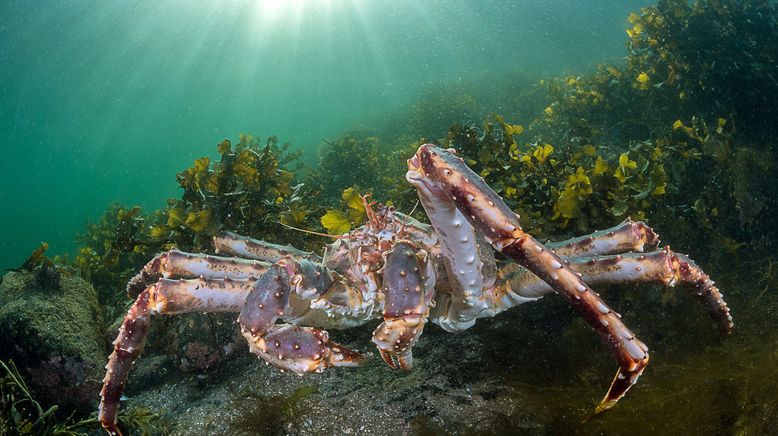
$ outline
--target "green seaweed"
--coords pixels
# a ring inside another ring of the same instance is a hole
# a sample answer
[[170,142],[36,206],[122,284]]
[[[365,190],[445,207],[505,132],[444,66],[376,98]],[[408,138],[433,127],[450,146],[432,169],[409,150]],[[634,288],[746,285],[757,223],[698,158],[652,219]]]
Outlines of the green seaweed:
[[178,427],[163,411],[155,412],[147,408],[137,407],[129,407],[121,411],[118,417],[118,424],[123,433],[129,435],[140,435],[144,436],[169,434]]
[[252,392],[244,392],[233,399],[231,406],[235,412],[229,425],[230,434],[238,435],[247,434],[262,434],[271,435],[282,434],[286,423],[295,421],[305,414],[301,402],[318,392],[318,386],[303,386],[286,395],[265,396]]
[[0,383],[0,419],[0,433],[9,435],[16,434],[20,435],[27,434],[67,434],[66,429],[56,424],[54,415],[58,407],[54,405],[45,410],[33,397],[30,391],[12,360],[6,362],[0,361],[0,365],[4,373]]
[[[95,413],[88,417],[76,421],[74,413],[62,420],[57,416],[58,406],[53,405],[46,409],[36,400],[12,360],[4,361],[0,360],[0,368],[3,374],[0,380],[0,435],[78,436],[100,432],[100,426]],[[148,435],[169,433],[175,426],[172,422],[159,413],[154,413],[144,408],[130,407],[121,412],[118,419],[120,428],[126,435]]]

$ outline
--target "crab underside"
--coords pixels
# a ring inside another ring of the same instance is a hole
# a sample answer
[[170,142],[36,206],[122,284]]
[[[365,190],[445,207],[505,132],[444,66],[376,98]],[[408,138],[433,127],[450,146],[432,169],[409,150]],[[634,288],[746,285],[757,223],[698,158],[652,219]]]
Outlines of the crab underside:
[[[628,220],[612,228],[561,242],[543,244],[522,230],[518,216],[452,151],[425,143],[409,161],[406,179],[416,188],[431,225],[425,224],[385,206],[366,204],[368,223],[328,245],[322,256],[225,232],[214,238],[216,256],[170,251],[157,255],[128,285],[128,291],[135,300],[121,327],[107,364],[98,418],[109,433],[118,435],[116,420],[120,397],[132,363],[141,355],[152,315],[194,312],[236,312],[241,330],[252,352],[275,367],[301,374],[321,371],[331,366],[358,366],[364,355],[330,341],[326,329],[344,329],[382,319],[372,336],[382,358],[391,368],[412,369],[412,349],[428,320],[453,333],[473,326],[477,318],[490,317],[512,307],[554,293],[561,294],[602,338],[614,354],[619,367],[608,392],[595,409],[596,414],[611,408],[639,378],[649,359],[647,348],[590,286],[609,283],[649,282],[681,287],[701,301],[724,334],[730,333],[734,325],[727,306],[713,281],[687,257],[659,246],[657,234],[643,223]],[[495,262],[492,247],[514,262],[503,265]]]

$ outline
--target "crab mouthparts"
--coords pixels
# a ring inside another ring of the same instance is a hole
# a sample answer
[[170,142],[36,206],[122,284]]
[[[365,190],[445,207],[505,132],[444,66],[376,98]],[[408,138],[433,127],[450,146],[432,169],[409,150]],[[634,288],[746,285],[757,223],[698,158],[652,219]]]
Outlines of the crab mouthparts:
[[417,153],[413,155],[410,159],[407,160],[408,170],[423,173],[423,170],[421,164],[421,160],[417,151]]

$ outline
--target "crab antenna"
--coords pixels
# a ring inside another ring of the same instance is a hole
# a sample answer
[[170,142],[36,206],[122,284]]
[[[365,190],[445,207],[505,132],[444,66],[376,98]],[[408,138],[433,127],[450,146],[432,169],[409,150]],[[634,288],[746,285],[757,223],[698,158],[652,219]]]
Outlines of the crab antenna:
[[299,228],[283,223],[279,221],[278,223],[284,227],[294,230],[309,234],[337,239],[348,239],[352,237],[349,235],[332,235],[324,233],[303,229]]

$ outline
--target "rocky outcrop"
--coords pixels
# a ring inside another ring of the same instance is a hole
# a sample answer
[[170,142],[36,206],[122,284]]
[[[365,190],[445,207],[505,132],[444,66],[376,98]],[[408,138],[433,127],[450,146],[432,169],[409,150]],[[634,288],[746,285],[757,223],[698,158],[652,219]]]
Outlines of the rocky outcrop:
[[87,413],[96,408],[106,356],[105,344],[101,332],[102,324],[96,293],[92,286],[80,278],[67,274],[57,275],[57,280],[41,280],[39,272],[10,272],[4,276],[0,288],[0,359],[13,359],[37,400],[46,406],[57,404],[65,415],[75,411]]

